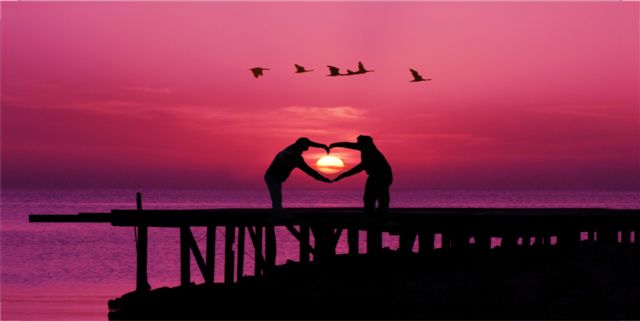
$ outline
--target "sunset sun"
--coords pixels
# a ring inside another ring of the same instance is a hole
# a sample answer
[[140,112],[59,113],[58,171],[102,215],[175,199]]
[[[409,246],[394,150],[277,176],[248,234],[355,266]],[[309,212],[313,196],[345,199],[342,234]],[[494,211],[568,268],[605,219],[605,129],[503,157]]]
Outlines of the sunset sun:
[[328,174],[333,174],[339,172],[344,166],[343,161],[339,158],[335,156],[331,156],[327,155],[322,157],[317,161],[316,165],[319,171]]

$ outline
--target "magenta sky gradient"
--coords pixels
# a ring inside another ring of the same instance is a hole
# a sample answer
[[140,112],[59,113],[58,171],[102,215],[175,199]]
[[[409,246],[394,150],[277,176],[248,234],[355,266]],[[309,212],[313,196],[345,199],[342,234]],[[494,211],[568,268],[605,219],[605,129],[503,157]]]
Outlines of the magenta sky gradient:
[[[353,139],[360,133],[372,135],[395,169],[395,188],[519,188],[638,189],[640,180],[639,51],[639,2],[528,3],[504,2],[366,3],[144,3],[55,3],[3,2],[2,11],[2,186],[58,186],[262,188],[262,175],[275,153],[302,135],[324,143]],[[327,64],[353,69],[360,60],[376,72],[358,77],[327,78]],[[328,188],[297,172],[288,187]],[[435,80],[428,83],[410,83],[410,67]],[[263,78],[253,79],[248,69],[255,66],[270,67]],[[358,155],[338,150],[349,167],[358,162]],[[293,73],[294,62],[316,70],[299,76]],[[331,188],[362,186],[361,176]],[[320,152],[311,150],[305,157],[313,164]]]

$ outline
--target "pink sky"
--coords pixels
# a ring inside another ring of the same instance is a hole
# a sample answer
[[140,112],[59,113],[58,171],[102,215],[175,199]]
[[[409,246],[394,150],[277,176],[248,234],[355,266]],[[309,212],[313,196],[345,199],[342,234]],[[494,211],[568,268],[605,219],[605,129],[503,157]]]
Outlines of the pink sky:
[[[640,2],[525,3],[507,2],[313,3],[167,3],[123,2],[65,3],[2,2],[2,186],[134,187],[263,188],[262,175],[276,153],[302,135],[323,143],[355,139],[358,134],[371,134],[395,171],[394,189],[447,188],[539,189],[543,188],[620,189],[640,188],[639,42]],[[359,60],[375,71],[364,76],[328,78],[326,64],[355,69]],[[292,174],[288,187],[329,188],[299,172]],[[330,188],[360,188],[365,174],[360,175]],[[408,68],[414,68],[433,81],[413,84]],[[335,149],[349,167],[357,163],[359,155]],[[270,67],[263,77],[255,80],[247,69],[257,66]],[[292,73],[294,62],[316,70],[302,75]],[[305,156],[312,165],[321,153],[312,149]]]

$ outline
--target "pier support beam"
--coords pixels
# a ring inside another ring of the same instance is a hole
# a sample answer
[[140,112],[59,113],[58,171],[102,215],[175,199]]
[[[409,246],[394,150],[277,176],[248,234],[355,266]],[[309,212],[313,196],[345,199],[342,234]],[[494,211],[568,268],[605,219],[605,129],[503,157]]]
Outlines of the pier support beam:
[[239,226],[238,229],[237,253],[237,280],[241,279],[244,273],[244,265],[245,231],[245,226]]
[[248,228],[249,232],[254,248],[254,256],[255,260],[254,265],[254,275],[257,276],[261,275],[264,268],[263,249],[263,226],[256,226],[255,231],[250,227]]
[[276,240],[275,229],[274,225],[270,224],[265,226],[265,267],[264,265],[265,272],[271,271],[275,267],[276,257],[276,253],[277,249]]
[[501,247],[504,249],[508,249],[512,250],[516,248],[517,248],[518,244],[517,245],[518,240],[518,236],[513,233],[505,233],[505,234],[501,236]]
[[235,239],[235,226],[226,226],[225,231],[225,258],[224,281],[226,284],[230,284],[234,282],[234,255],[233,246]]
[[426,255],[433,251],[434,249],[435,234],[434,233],[426,232],[421,232],[419,235],[418,239],[419,245],[419,254],[422,255]]
[[215,266],[215,255],[216,233],[216,226],[207,226],[206,243],[206,266],[205,283],[210,284],[214,284]]
[[210,229],[207,230],[207,258],[203,257],[200,251],[196,240],[193,235],[189,226],[180,226],[180,259],[181,281],[181,286],[187,286],[191,284],[190,279],[190,260],[191,262],[190,252],[192,252],[205,282],[210,284],[213,283],[214,274],[213,271],[213,253],[209,252],[213,250],[214,246],[210,246],[210,244],[215,245],[215,235],[212,241],[210,237]]
[[[133,228],[137,229],[136,241],[137,261],[136,286],[136,291],[146,291],[150,290],[150,286],[148,282],[147,273],[148,249],[148,227],[145,225],[140,225]],[[142,201],[141,194],[139,191],[136,195],[136,200],[137,210],[141,216],[142,214]]]
[[308,263],[310,260],[310,250],[309,246],[310,242],[310,229],[308,225],[306,224],[301,224],[300,227],[300,233],[299,231],[300,238],[299,243],[300,241],[300,262],[303,263]]
[[190,230],[188,226],[181,226],[180,229],[180,259],[181,265],[180,263],[181,277],[181,285],[186,286],[190,284],[190,267],[189,238]]
[[377,254],[381,253],[382,247],[382,232],[380,228],[376,227],[370,227],[367,231],[367,254]]
[[315,248],[314,261],[323,260],[334,255],[335,255],[336,234],[340,237],[338,233],[334,234],[333,228],[324,226],[312,226],[311,229],[313,233],[315,242],[314,250]]
[[556,242],[556,246],[568,248],[577,246],[581,240],[581,232],[578,230],[566,230],[562,231],[559,231],[557,237]]
[[400,233],[399,240],[399,251],[407,254],[412,252],[415,242],[417,234],[415,232],[409,231],[408,232],[404,232]]
[[481,250],[489,250],[491,247],[491,237],[489,234],[483,233],[479,233],[474,237],[475,243],[475,247]]
[[[310,245],[310,231],[314,229],[307,224],[300,224],[300,231],[296,230],[294,226],[290,224],[284,225],[294,237],[299,241],[300,247],[300,262],[309,262],[310,258],[310,254],[313,254],[315,259],[317,254],[316,250]],[[314,238],[318,238],[315,235],[315,229],[314,232]]]
[[349,228],[348,231],[348,253],[351,255],[357,255],[359,252],[359,229],[355,228]]
[[614,244],[618,242],[618,232],[615,228],[611,227],[602,227],[598,232],[598,242],[601,242],[605,244]]

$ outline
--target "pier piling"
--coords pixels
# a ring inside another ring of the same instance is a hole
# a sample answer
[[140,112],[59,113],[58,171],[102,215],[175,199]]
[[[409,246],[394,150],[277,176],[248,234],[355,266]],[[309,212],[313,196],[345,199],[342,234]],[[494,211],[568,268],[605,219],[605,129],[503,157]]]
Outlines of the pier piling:
[[[136,291],[147,291],[151,288],[148,282],[147,272],[148,250],[148,229],[147,225],[142,224],[134,227],[134,229],[137,229],[136,238],[137,265],[136,280]],[[136,207],[139,215],[143,215],[142,204],[142,196],[139,191],[136,195]]]

